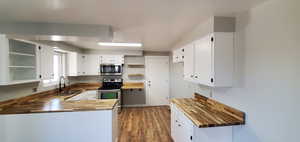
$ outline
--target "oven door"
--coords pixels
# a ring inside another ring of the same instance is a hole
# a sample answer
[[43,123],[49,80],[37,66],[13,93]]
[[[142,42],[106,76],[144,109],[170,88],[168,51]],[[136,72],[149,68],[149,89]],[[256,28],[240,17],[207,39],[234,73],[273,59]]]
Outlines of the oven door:
[[111,90],[99,90],[99,91],[98,95],[99,99],[120,99],[120,91],[121,93],[120,89],[113,89]]
[[121,107],[122,104],[121,99],[121,90],[119,89],[114,89],[110,90],[98,90],[98,98],[101,99],[118,99],[119,101],[117,105],[118,109],[119,114],[120,113],[122,108]]
[[122,65],[108,64],[102,64],[101,63],[100,68],[101,75],[122,75]]

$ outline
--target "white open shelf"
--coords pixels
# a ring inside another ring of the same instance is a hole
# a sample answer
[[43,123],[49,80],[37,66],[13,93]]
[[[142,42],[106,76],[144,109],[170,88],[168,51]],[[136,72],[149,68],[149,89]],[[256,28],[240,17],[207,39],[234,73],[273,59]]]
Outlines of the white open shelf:
[[17,52],[9,52],[9,54],[14,55],[26,56],[35,57],[35,55],[33,54],[29,54]]
[[33,66],[9,66],[9,68],[24,68],[35,69],[37,67]]

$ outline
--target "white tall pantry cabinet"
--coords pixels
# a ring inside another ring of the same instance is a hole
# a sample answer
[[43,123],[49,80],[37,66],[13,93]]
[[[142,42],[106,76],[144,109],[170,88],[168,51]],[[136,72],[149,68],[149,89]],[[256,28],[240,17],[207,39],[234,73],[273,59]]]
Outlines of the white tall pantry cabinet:
[[228,87],[232,86],[233,78],[233,50],[234,34],[231,32],[215,32],[199,39],[193,42],[185,47],[184,73],[184,79],[186,80],[213,87]]

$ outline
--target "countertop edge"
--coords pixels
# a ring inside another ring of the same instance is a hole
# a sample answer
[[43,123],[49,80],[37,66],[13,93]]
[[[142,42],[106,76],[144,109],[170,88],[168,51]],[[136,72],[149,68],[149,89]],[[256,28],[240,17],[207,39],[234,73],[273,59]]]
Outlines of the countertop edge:
[[[173,100],[175,99],[171,99],[171,104],[172,102],[175,106],[176,105],[177,108],[180,109],[181,112],[192,122],[193,122],[193,124],[199,128],[205,128],[218,127],[231,126],[244,125],[245,123],[245,117],[244,120],[241,122],[233,122],[221,124],[197,124],[199,123],[195,121],[192,116],[187,113],[182,107],[181,109],[181,106],[177,104],[178,103]],[[191,99],[193,98],[188,98]]]
[[[43,110],[33,109],[23,110],[7,111],[3,108],[1,108],[18,102],[18,100],[32,97],[33,98],[51,94],[51,95],[57,92],[57,89],[52,89],[54,90],[50,90],[42,92],[41,92],[23,97],[18,98],[5,101],[1,102],[0,106],[3,105],[0,108],[0,116],[3,115],[25,114],[29,114],[46,113],[53,113],[72,112],[76,112],[91,111],[95,111],[112,110],[116,107],[119,102],[119,100],[113,100],[116,102],[112,102],[111,105],[95,108],[67,108],[59,110]],[[70,86],[72,88],[76,88],[81,85],[86,86],[80,89],[81,93],[92,90],[98,90],[96,89],[91,89],[87,86],[90,84],[86,83],[78,83]],[[96,84],[92,84],[90,85],[94,85]],[[74,103],[76,103],[75,101]],[[88,88],[85,88],[86,87]]]

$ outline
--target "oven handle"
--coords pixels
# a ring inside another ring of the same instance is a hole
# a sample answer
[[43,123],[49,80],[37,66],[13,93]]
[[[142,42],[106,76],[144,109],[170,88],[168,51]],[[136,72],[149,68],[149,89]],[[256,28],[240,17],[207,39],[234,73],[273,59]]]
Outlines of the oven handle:
[[104,92],[118,92],[122,90],[120,89],[112,89],[110,90],[99,90],[97,91]]

